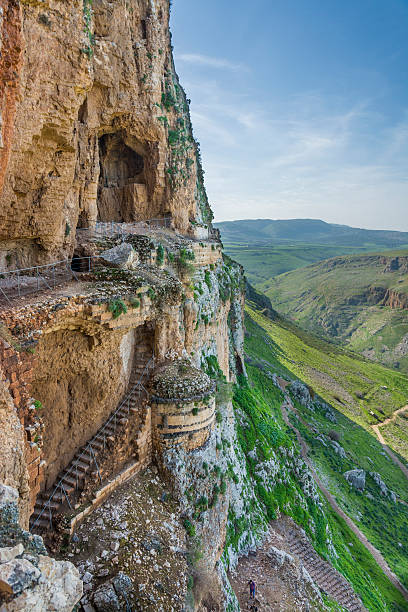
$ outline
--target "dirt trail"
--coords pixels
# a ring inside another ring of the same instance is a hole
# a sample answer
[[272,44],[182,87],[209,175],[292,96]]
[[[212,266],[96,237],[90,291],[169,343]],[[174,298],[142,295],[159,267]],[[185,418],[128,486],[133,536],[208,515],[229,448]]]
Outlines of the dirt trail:
[[360,541],[374,558],[383,571],[393,584],[402,594],[408,602],[408,590],[402,585],[397,577],[390,568],[382,555],[370,542],[348,515],[346,515],[337,503],[335,499],[325,486],[318,476],[314,467],[308,456],[308,447],[297,428],[290,422],[288,417],[287,408],[291,410],[298,416],[299,416],[296,410],[292,404],[288,396],[286,396],[286,401],[282,404],[281,409],[284,421],[294,432],[301,447],[301,455],[303,459],[309,467],[317,485],[323,493],[331,507],[347,524]]
[[[304,578],[302,574],[303,563],[294,559],[294,557],[282,562],[271,553],[271,547],[276,546],[278,550],[286,550],[286,538],[282,538],[274,529],[276,525],[283,523],[279,519],[272,523],[270,530],[262,546],[247,556],[241,557],[235,571],[229,574],[230,583],[239,601],[240,611],[249,611],[255,607],[260,612],[287,612],[313,610],[322,610],[321,602],[318,594]],[[249,589],[248,582],[251,578],[256,581],[256,598],[251,600],[249,596]],[[361,609],[352,612],[360,612]]]
[[380,431],[380,427],[381,427],[395,421],[398,414],[402,413],[408,410],[408,405],[395,411],[392,416],[387,419],[381,423],[371,426],[376,435],[379,441],[382,445],[384,450],[389,456],[392,460],[401,470],[408,479],[408,469],[400,460],[389,447],[386,443],[384,438]]

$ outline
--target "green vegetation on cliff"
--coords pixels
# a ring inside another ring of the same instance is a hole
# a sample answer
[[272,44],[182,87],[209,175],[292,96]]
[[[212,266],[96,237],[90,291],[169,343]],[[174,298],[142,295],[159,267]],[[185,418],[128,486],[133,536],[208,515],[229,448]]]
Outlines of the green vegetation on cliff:
[[[408,391],[408,382],[399,374],[345,353],[329,344],[321,342],[279,319],[272,321],[259,311],[253,302],[247,309],[245,350],[247,355],[248,383],[241,382],[235,393],[234,402],[239,415],[243,412],[250,417],[251,426],[238,424],[238,439],[246,458],[249,473],[256,475],[256,464],[248,453],[260,445],[264,457],[283,448],[296,448],[297,444],[292,431],[285,426],[280,409],[282,398],[273,381],[274,373],[289,381],[301,380],[310,385],[327,401],[332,418],[328,418],[324,403],[312,392],[315,399],[306,407],[292,397],[301,420],[292,412],[289,418],[299,430],[310,448],[309,454],[321,479],[343,509],[386,559],[389,565],[403,583],[408,584],[408,509],[408,489],[405,476],[390,460],[370,429],[364,412],[357,413],[333,400],[333,390],[326,377],[326,369],[336,364],[344,391],[352,396],[359,377],[370,377],[371,382],[381,387],[385,376],[388,383],[388,408],[391,412],[400,405],[400,400]],[[336,515],[322,495],[317,505],[305,497],[295,478],[291,486],[277,487],[268,492],[257,486],[256,493],[266,512],[268,520],[272,520],[278,511],[287,514],[305,529],[320,554],[329,559],[350,582],[369,611],[407,610],[408,606],[401,595],[391,584],[373,558],[343,520]],[[350,487],[342,474],[351,469],[363,469],[366,473],[366,489],[361,493]],[[387,489],[396,493],[396,501],[389,495],[382,495],[370,472],[379,474]],[[345,456],[339,455],[331,443],[331,436],[338,439]],[[304,363],[311,361],[314,365],[311,371],[303,369],[300,360]],[[328,546],[326,526],[329,530],[335,553]],[[232,536],[241,530],[237,518]],[[365,371],[366,364],[372,367],[369,374]]]

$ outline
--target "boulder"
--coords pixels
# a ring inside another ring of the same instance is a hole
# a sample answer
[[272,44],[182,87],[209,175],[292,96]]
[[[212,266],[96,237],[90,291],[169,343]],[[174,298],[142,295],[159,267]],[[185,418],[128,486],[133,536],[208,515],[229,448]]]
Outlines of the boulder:
[[155,534],[151,532],[149,532],[143,542],[142,541],[142,546],[149,552],[153,550],[160,553],[162,550],[162,543],[159,537]]
[[373,479],[380,489],[381,494],[384,496],[389,496],[392,502],[396,503],[397,500],[396,495],[392,490],[388,489],[388,488],[382,479],[380,474],[375,472],[370,472],[370,475]]
[[120,605],[119,600],[113,587],[111,583],[106,583],[99,587],[94,594],[93,599],[93,603],[97,611],[98,612],[119,612],[121,608]]
[[0,564],[0,594],[6,595],[18,595],[33,585],[34,582],[37,582],[41,574],[40,570],[35,567],[28,561],[24,559],[14,559],[6,563]]
[[365,487],[365,483],[366,475],[364,470],[360,469],[354,469],[356,470],[351,470],[344,473],[344,477],[349,483],[352,486],[359,491],[363,491]]
[[299,381],[295,381],[290,384],[290,389],[294,397],[304,406],[311,407],[311,398],[309,390],[306,386]]
[[21,543],[13,547],[0,548],[0,564],[5,563],[6,563],[13,560],[17,557],[22,555],[24,551],[24,547]]
[[101,252],[99,256],[111,267],[122,269],[134,269],[137,265],[139,261],[139,257],[137,253],[129,243],[123,243],[108,250]]
[[273,546],[269,547],[267,552],[267,556],[270,560],[273,566],[278,567],[282,566],[286,561],[290,563],[294,563],[294,558],[288,553]]
[[368,473],[370,474],[370,475],[373,479],[375,483],[379,486],[381,494],[385,496],[388,494],[388,489],[384,482],[383,481],[379,473],[373,472]]
[[112,580],[113,586],[117,594],[122,597],[128,597],[132,591],[133,585],[131,578],[123,572],[119,572]]
[[345,450],[337,441],[333,440],[331,440],[331,443],[334,450],[341,458],[346,458],[346,454]]

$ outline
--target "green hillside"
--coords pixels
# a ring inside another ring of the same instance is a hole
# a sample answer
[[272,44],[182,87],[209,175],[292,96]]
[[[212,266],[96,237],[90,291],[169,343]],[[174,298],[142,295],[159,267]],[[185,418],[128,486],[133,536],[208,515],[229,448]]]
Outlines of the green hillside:
[[374,247],[364,247],[305,243],[268,245],[261,243],[257,244],[231,243],[225,245],[225,251],[235,260],[244,266],[246,275],[251,283],[263,291],[268,290],[272,278],[288,271],[307,266],[313,263],[337,256],[348,254],[369,252]]
[[281,221],[267,220],[250,220],[219,223],[215,225],[220,229],[226,252],[244,266],[248,278],[252,284],[265,291],[271,278],[289,271],[320,261],[342,255],[364,253],[395,248],[408,247],[408,233],[398,232],[364,230],[326,223],[322,221],[305,219]]
[[408,245],[408,232],[403,232],[380,230],[369,230],[349,227],[344,225],[332,224],[320,220],[306,219],[278,220],[263,219],[248,219],[216,223],[215,227],[220,229],[222,238],[225,244],[236,243],[250,245],[254,243],[285,244],[297,242],[313,244],[321,244],[349,246],[360,248],[364,245],[372,250],[379,248],[390,249]]
[[[274,375],[279,375],[287,381],[299,380],[309,386],[313,400],[307,405],[303,405],[291,394],[297,412],[290,412],[290,420],[299,430],[309,449],[309,455],[320,478],[343,510],[377,549],[381,551],[387,562],[403,583],[408,584],[408,488],[406,478],[400,469],[388,458],[369,424],[376,421],[370,411],[382,416],[379,408],[390,414],[405,403],[408,397],[408,379],[400,374],[376,364],[369,363],[330,344],[315,338],[279,317],[269,318],[259,309],[258,301],[253,293],[247,304],[245,349],[247,366],[252,387],[266,394]],[[352,583],[361,579],[359,575],[372,577],[373,583],[372,591],[363,583],[358,587],[368,610],[391,610],[398,599],[385,594],[386,580],[380,578],[372,558],[365,552],[364,560],[360,555],[364,550],[345,524],[341,522],[342,534],[336,531],[337,516],[327,511],[330,527],[336,534],[336,549],[343,541],[343,549],[337,561],[339,568]],[[366,486],[363,494],[349,486],[343,474],[350,469],[363,469],[366,473]],[[379,494],[378,487],[369,473],[378,473],[388,488],[397,494],[397,502]],[[344,452],[342,456],[336,452],[330,442],[332,436],[336,437]],[[382,604],[372,598],[379,588],[384,596]],[[320,398],[331,406],[331,419],[327,415],[327,408]],[[346,558],[351,553],[351,564],[347,567]],[[408,436],[405,440],[405,450],[408,446]],[[352,562],[358,558],[358,565]]]
[[286,273],[261,284],[276,310],[298,324],[303,328],[342,344],[368,358],[408,373],[408,250],[375,254],[338,257]]

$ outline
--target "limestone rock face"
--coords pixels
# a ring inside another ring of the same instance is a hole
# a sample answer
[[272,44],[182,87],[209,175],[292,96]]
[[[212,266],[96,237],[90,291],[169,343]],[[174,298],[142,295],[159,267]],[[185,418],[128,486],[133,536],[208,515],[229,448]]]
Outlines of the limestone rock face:
[[[45,610],[55,612],[71,612],[74,605],[78,602],[82,595],[82,583],[79,577],[79,572],[71,563],[63,561],[55,561],[54,559],[44,556],[39,556],[38,569],[29,562],[25,560],[25,566],[31,566],[32,571],[35,571],[35,580],[38,582],[33,587],[25,590],[16,598],[11,601],[7,604],[6,610],[12,612],[28,611],[35,612],[42,612]],[[27,575],[30,576],[29,569],[26,569]]]
[[0,564],[0,592],[4,595],[20,595],[24,590],[29,588],[33,583],[37,582],[41,572],[27,560],[23,559],[14,559],[6,563]]
[[[0,482],[17,490],[16,500],[18,500],[21,520],[24,526],[28,525],[29,511],[29,498],[28,475],[24,454],[24,430],[18,418],[13,402],[6,385],[2,380],[2,372],[0,367]],[[2,496],[11,495],[3,490],[0,494],[0,506],[3,501]]]
[[18,522],[18,493],[16,489],[0,484],[0,602],[2,611],[13,612],[27,611],[34,612],[70,612],[82,596],[83,589],[78,570],[69,562],[55,560],[45,555],[46,551],[42,539],[36,535],[32,535],[21,528]]
[[344,476],[351,486],[360,491],[363,491],[365,487],[365,483],[366,475],[364,470],[360,469],[355,469],[344,473]]
[[0,63],[0,77],[7,86],[3,102],[2,147],[0,154],[0,211],[0,268],[12,268],[71,256],[74,247],[76,227],[91,227],[96,220],[129,222],[167,217],[179,231],[194,233],[190,220],[198,226],[211,220],[208,204],[197,168],[197,152],[188,115],[188,103],[175,74],[170,44],[168,0],[132,0],[125,2],[98,0],[93,2],[49,0],[42,2],[6,0],[7,35],[5,39],[6,61]]

